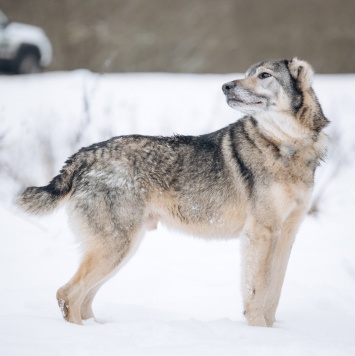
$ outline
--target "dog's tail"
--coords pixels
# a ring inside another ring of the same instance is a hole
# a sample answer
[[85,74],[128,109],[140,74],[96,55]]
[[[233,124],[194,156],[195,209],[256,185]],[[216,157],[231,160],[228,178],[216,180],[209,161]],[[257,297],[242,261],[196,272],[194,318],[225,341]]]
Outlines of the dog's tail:
[[75,159],[75,155],[67,160],[66,163],[58,175],[52,179],[50,183],[46,186],[40,187],[28,187],[24,192],[19,195],[15,201],[15,204],[22,210],[30,214],[43,215],[50,212],[61,205],[72,190],[73,182],[74,178],[81,170],[82,165],[79,159]]

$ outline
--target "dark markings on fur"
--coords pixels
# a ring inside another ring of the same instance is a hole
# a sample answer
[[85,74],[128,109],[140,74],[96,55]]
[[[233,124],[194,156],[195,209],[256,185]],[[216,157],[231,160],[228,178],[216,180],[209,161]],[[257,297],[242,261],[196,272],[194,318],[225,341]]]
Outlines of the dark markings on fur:
[[275,78],[280,84],[288,94],[288,95],[292,100],[291,104],[294,114],[296,114],[303,104],[303,95],[302,91],[299,86],[297,79],[292,76],[289,67],[290,60],[284,60],[279,62],[272,62],[273,70],[277,72],[287,72],[288,76],[281,76],[280,78],[276,77]]
[[319,134],[323,128],[327,126],[328,125],[330,121],[326,118],[325,118],[323,114],[318,113],[314,116],[313,127],[314,131],[315,131]]
[[290,80],[291,90],[290,97],[293,98],[291,105],[292,105],[295,114],[296,113],[297,113],[303,105],[304,100],[302,91],[299,86],[298,80],[292,76],[290,71],[289,66],[290,61],[286,60],[284,60],[284,65],[288,72]]
[[259,132],[260,137],[264,142],[266,147],[271,148],[275,156],[280,157],[280,148],[277,143],[268,137],[266,136],[261,132]]
[[307,106],[303,106],[299,113],[299,117],[301,121],[304,121],[307,117],[308,112],[309,108]]
[[[258,124],[255,118],[253,117],[248,117],[248,120],[256,130],[258,138],[262,140],[265,147],[271,148],[273,152],[277,158],[280,156],[280,148],[275,141],[273,141],[269,138],[264,135],[262,131],[258,130]],[[243,125],[243,132],[250,143],[251,144],[261,153],[263,153],[261,149],[250,136],[246,127],[245,128],[246,123],[244,120]]]
[[317,134],[331,122],[324,116],[324,115],[323,111],[315,94],[313,89],[311,87],[310,92],[310,93],[315,104],[317,109],[314,114],[313,117],[313,126],[312,128]]
[[[258,137],[264,141],[266,147],[272,148],[273,152],[274,152],[275,156],[279,157],[280,155],[280,148],[275,142],[268,138],[259,130],[258,129],[258,124],[257,120],[253,117],[249,117],[249,121],[257,131]],[[251,139],[249,134],[245,131],[247,137],[250,138],[250,142],[252,142],[254,146],[258,149],[259,152],[263,152],[262,151],[259,147],[255,142],[255,141]]]
[[[256,149],[257,149],[261,154],[262,152],[253,139],[251,138],[249,133],[245,126],[246,125],[246,121],[242,121],[242,132],[247,140],[247,141],[249,144],[250,145]],[[256,119],[250,118],[254,120]],[[250,119],[249,121],[251,121]]]
[[115,141],[117,138],[118,137],[114,137],[112,138],[101,142],[95,143],[89,146],[81,148],[79,151],[80,152],[82,152],[95,151],[99,149],[106,148],[110,143]]
[[244,179],[247,185],[250,194],[251,194],[253,189],[254,183],[254,177],[252,171],[248,168],[243,159],[241,153],[238,149],[239,143],[239,139],[243,138],[244,134],[240,134],[241,137],[237,137],[237,136],[234,131],[239,125],[233,128],[232,126],[229,132],[230,138],[231,143],[230,143],[233,156],[239,168],[241,175]]
[[250,122],[252,123],[253,127],[257,127],[258,126],[258,122],[257,121],[254,117],[250,117]]
[[176,216],[180,221],[184,223],[188,223],[188,218],[184,215],[182,207],[179,205],[178,204],[176,211],[177,209],[177,216]]
[[[189,155],[188,156],[180,154],[177,156],[174,167],[182,167],[183,162],[187,160],[192,164],[190,165],[193,169],[192,173],[206,172],[208,176],[218,176],[220,171],[222,170],[223,160],[219,159],[222,155],[221,148],[222,147],[221,142],[223,138],[222,131],[218,131],[213,134],[209,134],[193,137],[195,136],[175,136],[172,138],[166,138],[171,146],[172,146],[176,152],[182,145],[188,146],[189,150],[188,149]],[[210,165],[211,161],[216,164]]]

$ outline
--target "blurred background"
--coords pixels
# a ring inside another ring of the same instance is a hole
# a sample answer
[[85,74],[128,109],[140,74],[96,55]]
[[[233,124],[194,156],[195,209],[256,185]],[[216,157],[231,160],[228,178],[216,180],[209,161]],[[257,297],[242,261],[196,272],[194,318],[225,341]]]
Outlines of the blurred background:
[[53,60],[47,70],[70,70],[78,68],[86,68],[96,72],[156,72],[219,73],[244,72],[250,64],[265,59],[290,58],[294,56],[308,60],[318,73],[346,73],[355,72],[355,0],[349,0],[203,0],[60,0],[1,0],[0,8],[11,20],[35,25],[43,28],[52,42],[53,50]]
[[[355,285],[355,226],[354,222],[355,182],[355,0],[27,0],[0,0],[0,35],[0,66],[13,73],[36,73],[44,68],[46,74],[0,75],[0,277],[0,343],[1,355],[147,355],[176,355],[179,350],[185,355],[265,355],[354,355]],[[296,56],[309,61],[317,72],[313,86],[326,116],[332,121],[326,131],[331,139],[327,160],[317,170],[315,189],[310,210],[294,245],[278,315],[280,322],[273,331],[247,328],[243,320],[239,273],[241,261],[240,246],[237,240],[207,242],[188,238],[160,226],[145,239],[134,257],[98,295],[94,307],[102,326],[91,323],[79,330],[63,323],[54,295],[58,287],[69,279],[77,266],[79,249],[62,210],[53,215],[39,219],[18,214],[12,204],[17,194],[26,187],[45,185],[57,174],[66,159],[82,147],[117,136],[131,134],[154,135],[199,135],[219,129],[236,121],[241,115],[226,104],[221,88],[222,84],[240,77],[251,64],[267,59],[290,58]]]

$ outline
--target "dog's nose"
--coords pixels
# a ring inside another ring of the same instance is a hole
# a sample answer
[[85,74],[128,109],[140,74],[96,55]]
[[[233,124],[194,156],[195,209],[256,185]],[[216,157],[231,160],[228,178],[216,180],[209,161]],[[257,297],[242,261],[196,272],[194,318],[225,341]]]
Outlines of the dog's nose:
[[226,94],[232,89],[236,86],[235,82],[230,82],[223,84],[222,89],[224,94]]

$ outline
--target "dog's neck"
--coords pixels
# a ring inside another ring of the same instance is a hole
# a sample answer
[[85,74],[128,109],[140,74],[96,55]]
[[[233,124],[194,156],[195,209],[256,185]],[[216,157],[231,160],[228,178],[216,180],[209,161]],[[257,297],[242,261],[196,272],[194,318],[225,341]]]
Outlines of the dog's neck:
[[309,129],[305,128],[290,115],[291,114],[280,112],[262,112],[255,115],[255,119],[257,120],[258,124],[262,131],[276,143],[280,146],[294,146],[303,145],[309,142],[309,140],[312,135]]
[[298,154],[298,152],[302,150],[303,152],[307,151],[306,160],[316,162],[324,158],[328,143],[328,138],[326,134],[322,132],[317,133],[305,128],[291,117],[286,114],[274,113],[270,114],[265,113],[254,116],[258,124],[259,132],[269,141],[273,142],[278,148],[278,152],[285,161],[285,165],[288,165],[288,161]]

